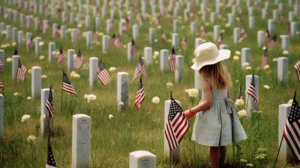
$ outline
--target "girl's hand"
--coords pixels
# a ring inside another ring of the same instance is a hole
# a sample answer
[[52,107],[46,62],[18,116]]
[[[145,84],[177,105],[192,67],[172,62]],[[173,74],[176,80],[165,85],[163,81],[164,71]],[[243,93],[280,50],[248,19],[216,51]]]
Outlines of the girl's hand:
[[189,112],[189,110],[187,110],[182,113],[187,119],[193,118],[192,117]]

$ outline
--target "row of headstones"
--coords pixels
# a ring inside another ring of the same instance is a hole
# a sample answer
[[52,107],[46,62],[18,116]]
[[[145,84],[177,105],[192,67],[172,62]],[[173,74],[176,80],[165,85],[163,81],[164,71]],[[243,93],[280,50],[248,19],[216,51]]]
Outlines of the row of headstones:
[[[90,155],[91,119],[88,115],[82,114],[73,115],[72,136],[72,167],[79,167],[89,165],[90,161]],[[146,164],[150,167],[155,167],[155,155],[149,152],[145,151],[137,151],[130,153],[130,168],[136,168],[141,167],[142,164]],[[282,131],[285,125],[291,106],[290,104],[280,104],[279,107],[279,123],[278,140],[279,144],[283,133]],[[41,115],[46,115],[46,119],[44,120],[41,119],[41,133],[45,134],[47,129],[45,128],[48,124],[48,113],[45,106],[47,98],[49,93],[49,89],[42,89],[41,110],[42,108]],[[285,141],[283,141],[279,155],[279,159],[283,161],[290,161],[295,159],[290,149]],[[3,96],[4,95],[0,94],[0,139],[3,138]],[[180,146],[170,152],[174,162],[180,160]],[[169,109],[171,101],[166,99],[165,104],[164,126],[166,124],[169,112]],[[164,155],[169,157],[169,147],[166,139],[164,136]],[[177,101],[180,106],[181,102]],[[146,161],[148,163],[142,163]],[[250,80],[247,81],[250,83]],[[54,97],[54,90],[53,95]]]

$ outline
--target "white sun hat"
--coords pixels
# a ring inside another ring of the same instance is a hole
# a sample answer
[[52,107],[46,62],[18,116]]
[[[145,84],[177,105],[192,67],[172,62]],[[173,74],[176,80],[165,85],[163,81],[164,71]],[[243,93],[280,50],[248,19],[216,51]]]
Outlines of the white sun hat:
[[191,68],[195,70],[199,70],[204,66],[209,65],[216,64],[216,63],[229,58],[230,56],[231,51],[229,50],[218,50],[217,46],[213,43],[209,42],[199,45],[195,50],[194,53],[196,61],[192,66]]

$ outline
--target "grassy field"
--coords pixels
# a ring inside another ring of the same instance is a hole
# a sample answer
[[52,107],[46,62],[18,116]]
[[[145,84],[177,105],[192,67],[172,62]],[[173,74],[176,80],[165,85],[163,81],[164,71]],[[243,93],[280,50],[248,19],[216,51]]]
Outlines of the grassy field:
[[[34,50],[29,51],[24,47],[17,47],[22,64],[29,70],[34,66],[41,66],[42,74],[48,76],[42,80],[42,88],[48,88],[52,84],[55,93],[54,100],[55,118],[54,135],[50,138],[54,154],[58,167],[71,167],[72,153],[72,114],[88,114],[91,118],[91,167],[102,167],[109,168],[129,166],[129,153],[138,150],[147,150],[156,155],[156,166],[160,168],[169,167],[168,158],[164,158],[164,101],[169,99],[169,89],[166,85],[167,81],[173,83],[173,97],[182,102],[182,109],[189,109],[192,105],[185,89],[194,88],[194,72],[190,67],[192,63],[195,38],[200,35],[192,36],[190,32],[190,22],[194,19],[184,22],[183,12],[186,7],[180,7],[178,17],[180,42],[185,34],[189,47],[188,51],[181,50],[181,46],[176,50],[176,54],[184,56],[184,81],[180,83],[175,83],[174,74],[170,72],[164,74],[160,72],[159,63],[159,56],[152,59],[152,65],[146,65],[147,77],[143,82],[146,97],[139,111],[135,109],[134,102],[138,84],[137,80],[129,83],[129,107],[123,112],[117,112],[117,72],[129,72],[129,80],[133,79],[136,64],[139,55],[143,55],[143,47],[151,46],[154,52],[163,49],[171,50],[171,42],[165,43],[161,42],[161,33],[163,29],[168,39],[171,39],[172,30],[169,30],[169,20],[166,15],[162,16],[161,28],[156,29],[156,39],[159,41],[149,46],[148,34],[150,27],[156,28],[153,21],[146,21],[144,26],[139,28],[139,39],[136,43],[138,50],[134,64],[127,63],[127,47],[120,50],[115,47],[106,54],[102,54],[102,45],[101,36],[98,37],[100,43],[94,43],[92,49],[87,49],[85,37],[76,44],[72,44],[69,31],[67,35],[67,40],[54,39],[51,33],[46,35],[39,31],[19,25],[19,19],[16,23],[0,15],[0,21],[17,28],[25,33],[32,32],[35,37],[42,37],[43,42],[42,53],[45,57],[42,61],[34,55]],[[251,120],[240,118],[249,139],[227,147],[226,167],[244,167],[248,164],[253,164],[254,167],[273,167],[278,149],[278,130],[278,113],[278,106],[293,98],[294,91],[299,89],[299,85],[295,71],[293,67],[298,59],[300,42],[299,37],[295,39],[290,38],[290,53],[285,56],[289,58],[289,73],[287,84],[277,81],[277,62],[272,62],[273,58],[282,57],[281,41],[279,37],[277,48],[269,51],[268,63],[271,69],[265,71],[259,69],[264,50],[257,46],[257,30],[267,30],[267,20],[261,20],[261,10],[264,5],[265,0],[258,2],[260,10],[254,10],[255,22],[255,30],[248,30],[248,13],[246,1],[240,0],[243,11],[241,16],[249,36],[236,45],[233,42],[233,29],[236,25],[236,19],[233,27],[226,27],[227,19],[227,13],[231,13],[231,6],[227,6],[225,11],[221,10],[224,19],[215,21],[223,31],[224,42],[232,52],[228,65],[233,84],[230,91],[233,101],[237,95],[239,83],[245,91],[245,76],[251,74],[253,69],[259,77],[259,110],[263,111],[261,115],[253,116]],[[11,63],[6,62],[4,71],[0,73],[0,78],[6,88],[0,92],[4,97],[4,137],[0,144],[0,167],[44,167],[47,159],[47,137],[40,134],[40,99],[27,100],[27,96],[31,96],[31,74],[27,73],[25,82],[12,82],[11,71]],[[89,70],[82,68],[76,71],[81,77],[70,79],[79,97],[63,92],[63,109],[60,113],[60,107],[62,83],[62,67],[56,63],[48,63],[48,42],[55,42],[57,50],[62,46],[66,55],[67,49],[75,49],[76,53],[80,47],[85,63],[89,63],[89,57],[97,57],[102,59],[106,68],[116,67],[116,71],[109,72],[111,77],[110,83],[105,87],[99,82],[93,89],[89,88]],[[176,167],[210,167],[209,147],[199,145],[191,140],[192,128],[181,142],[181,161]],[[232,60],[236,52],[245,47],[251,48],[251,64],[252,70],[241,70],[241,58],[237,61]],[[285,24],[275,21],[275,32],[277,36],[286,34],[288,11],[293,11],[293,6],[284,3],[285,7]],[[34,143],[36,155],[35,159],[30,143],[26,140],[28,136],[25,123],[21,123],[21,117],[25,114],[29,114],[32,118],[27,122],[29,134],[36,136]],[[131,26],[126,35],[122,36],[123,45],[127,45],[132,39],[132,25],[137,24],[136,15],[140,10],[141,3],[139,3]],[[0,45],[9,44],[5,49],[5,58],[11,58],[15,49],[12,45],[12,40],[5,40],[5,34],[0,39]],[[213,26],[207,18],[205,41],[213,40]],[[199,18],[194,20],[197,24],[197,31],[202,23],[200,15],[200,4],[194,8]],[[65,24],[69,29],[77,26],[62,22],[60,18],[51,18],[51,23]],[[106,34],[106,18],[102,18],[99,32]],[[116,14],[114,19],[115,27],[114,31],[117,35],[119,17],[116,2]],[[44,21],[48,16],[35,14],[21,8],[21,13],[41,17]],[[83,94],[95,94],[97,99],[88,103]],[[209,13],[215,11],[215,4],[212,0],[206,8]],[[270,0],[269,16],[271,20],[273,9],[279,8]],[[161,99],[157,105],[151,101],[156,95]],[[80,32],[92,31],[92,26],[88,30],[83,24]],[[278,162],[277,167],[290,167],[286,163]],[[11,8],[18,8],[6,5],[2,0],[0,6]],[[266,154],[265,159],[256,159],[262,153]],[[147,0],[147,10],[151,15],[151,8]],[[190,119],[191,129],[195,119]],[[295,21],[299,23],[299,16],[295,16]],[[94,24],[94,17],[91,17],[91,25]],[[263,85],[267,85],[271,88],[266,90]],[[90,11],[92,16],[92,5],[90,1]],[[110,14],[108,5],[106,17]],[[157,3],[156,11],[160,10]],[[248,161],[240,162],[241,158]],[[110,113],[114,117],[109,119]],[[18,95],[14,96],[17,91]]]

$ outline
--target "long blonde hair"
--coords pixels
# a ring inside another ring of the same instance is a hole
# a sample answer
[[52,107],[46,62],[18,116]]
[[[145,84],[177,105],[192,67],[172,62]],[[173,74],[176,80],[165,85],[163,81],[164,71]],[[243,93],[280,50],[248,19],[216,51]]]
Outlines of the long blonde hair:
[[200,81],[200,89],[202,84],[204,78],[209,78],[212,86],[212,88],[221,89],[229,88],[231,85],[231,78],[228,71],[226,67],[222,62],[218,62],[218,63],[211,65],[207,65],[201,68],[199,71],[200,74],[202,79]]

